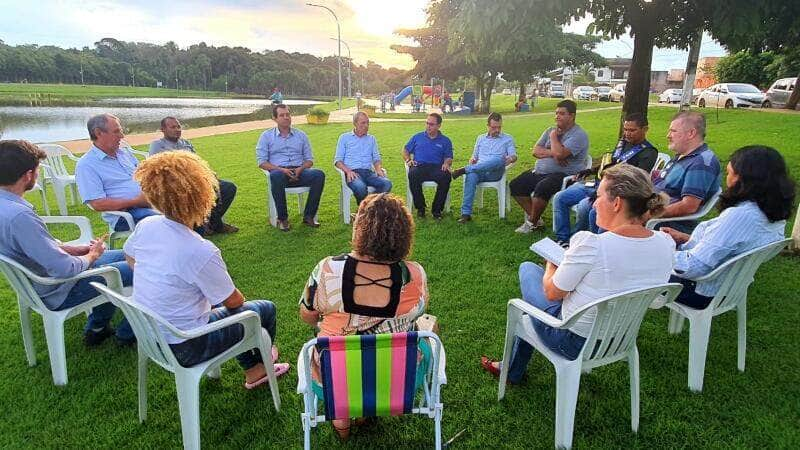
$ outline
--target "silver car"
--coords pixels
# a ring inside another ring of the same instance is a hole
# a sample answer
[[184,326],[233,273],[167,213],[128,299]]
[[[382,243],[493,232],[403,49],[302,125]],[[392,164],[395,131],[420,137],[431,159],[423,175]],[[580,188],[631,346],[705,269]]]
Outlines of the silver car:
[[719,83],[711,86],[702,92],[698,98],[697,103],[698,107],[719,107],[732,108],[747,107],[756,108],[761,106],[765,99],[765,95],[752,84],[740,83]]
[[672,89],[667,89],[660,94],[658,98],[658,103],[680,103],[683,94],[683,90],[679,89],[671,88]]
[[775,81],[766,93],[766,99],[762,102],[762,107],[767,108],[783,108],[791,95],[797,84],[797,77],[792,78],[785,78]]

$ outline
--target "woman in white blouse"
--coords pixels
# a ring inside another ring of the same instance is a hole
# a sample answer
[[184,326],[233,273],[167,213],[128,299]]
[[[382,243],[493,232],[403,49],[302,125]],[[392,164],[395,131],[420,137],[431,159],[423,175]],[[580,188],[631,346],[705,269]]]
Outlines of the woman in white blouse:
[[[575,233],[559,267],[549,262],[544,268],[527,261],[520,266],[519,275],[522,294],[525,301],[555,317],[567,319],[577,309],[590,302],[606,296],[667,282],[672,269],[672,257],[675,247],[674,242],[663,233],[650,231],[644,227],[647,218],[660,214],[667,202],[666,196],[655,192],[649,176],[645,171],[627,164],[621,164],[607,170],[599,186],[594,206],[597,212],[597,223],[609,232],[597,235],[586,231]],[[579,354],[592,328],[597,311],[590,310],[571,329],[555,329],[531,317],[534,328],[543,342],[552,350],[570,359],[575,359]],[[522,380],[533,350],[527,342],[517,339],[512,353],[508,382],[516,384]],[[482,367],[498,376],[500,369],[499,362],[482,357]]]
[[721,196],[718,204],[721,214],[716,218],[700,223],[690,235],[664,226],[660,230],[670,235],[679,246],[675,256],[675,272],[679,274],[670,281],[681,282],[685,286],[675,301],[701,310],[708,306],[719,288],[723,276],[696,284],[692,279],[708,274],[725,261],[735,256],[764,245],[783,239],[787,220],[790,216],[795,197],[795,186],[788,173],[784,159],[776,149],[764,146],[747,146],[734,151],[727,166],[726,189]]
[[[272,302],[264,300],[246,301],[231,279],[219,249],[211,242],[202,238],[194,229],[204,223],[216,202],[217,180],[207,163],[191,152],[173,151],[158,154],[142,162],[134,175],[149,202],[164,215],[150,216],[138,223],[133,233],[123,247],[128,262],[134,269],[134,301],[151,309],[177,328],[186,331],[206,325],[245,310],[255,311],[259,316],[262,328],[266,330],[274,342],[276,331],[276,309]],[[209,359],[221,353],[242,339],[244,330],[239,323],[196,338],[185,340],[176,337],[166,330],[161,331],[179,363],[187,367]],[[269,358],[268,363],[274,363],[277,358],[277,351],[273,346],[272,355],[262,355],[255,348],[236,357],[245,372],[245,388],[252,389],[267,382],[266,372],[262,358]],[[289,364],[274,364],[276,376],[288,372]]]

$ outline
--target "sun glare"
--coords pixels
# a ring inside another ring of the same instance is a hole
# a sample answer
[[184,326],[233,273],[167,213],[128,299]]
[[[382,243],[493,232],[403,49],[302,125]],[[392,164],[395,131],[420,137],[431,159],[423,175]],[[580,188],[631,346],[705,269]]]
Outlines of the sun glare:
[[430,0],[383,1],[369,0],[352,0],[348,2],[355,13],[355,19],[359,27],[366,33],[378,36],[391,36],[394,30],[401,28],[416,28],[424,25],[426,16],[424,10]]

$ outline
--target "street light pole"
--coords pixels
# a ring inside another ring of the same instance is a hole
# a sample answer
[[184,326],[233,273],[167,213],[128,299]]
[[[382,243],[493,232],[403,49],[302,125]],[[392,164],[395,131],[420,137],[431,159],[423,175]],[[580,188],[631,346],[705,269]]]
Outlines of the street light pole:
[[[352,60],[350,48],[346,41],[341,40],[340,42],[346,46],[348,53],[348,73],[347,84],[348,88],[347,89],[347,97],[352,97],[351,82],[351,66]],[[329,38],[332,40],[337,40],[339,39],[333,38]]]
[[322,8],[326,10],[332,14],[334,18],[337,25],[338,47],[338,105],[340,111],[342,108],[342,73],[341,50],[341,31],[339,22],[338,18],[333,10],[325,6],[311,3],[305,3],[309,6]]

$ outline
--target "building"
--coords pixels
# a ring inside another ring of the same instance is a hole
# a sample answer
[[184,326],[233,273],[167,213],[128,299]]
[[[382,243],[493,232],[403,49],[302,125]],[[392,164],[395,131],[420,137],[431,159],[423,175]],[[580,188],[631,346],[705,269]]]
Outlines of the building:
[[696,88],[706,88],[718,82],[715,74],[715,67],[721,57],[703,57],[698,60],[696,75],[694,86]]

